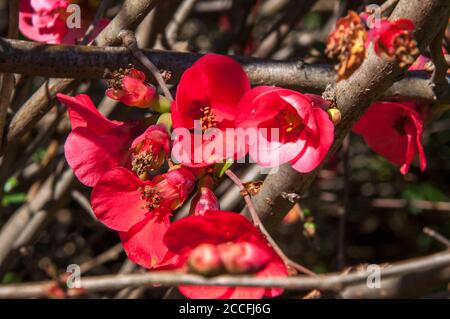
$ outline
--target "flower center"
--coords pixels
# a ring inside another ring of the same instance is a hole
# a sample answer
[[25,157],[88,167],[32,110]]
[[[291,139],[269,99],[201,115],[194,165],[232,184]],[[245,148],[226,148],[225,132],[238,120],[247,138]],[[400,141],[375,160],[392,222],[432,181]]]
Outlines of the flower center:
[[122,83],[123,77],[131,74],[131,69],[132,71],[133,67],[131,64],[126,68],[120,68],[111,73],[110,73],[106,76],[109,77],[108,83],[108,87],[117,90],[121,90],[122,88]]
[[408,120],[408,117],[406,116],[401,116],[399,117],[393,121],[392,127],[402,136],[404,136],[406,135],[405,126]]
[[395,51],[394,55],[398,62],[399,60],[400,68],[405,66],[410,65],[415,61],[415,57],[419,52],[416,41],[414,40],[409,32],[401,32],[394,40],[394,45]]
[[146,149],[142,151],[142,146],[132,150],[132,162],[131,160],[132,169],[138,176],[142,180],[147,179],[148,172],[158,169],[164,163],[165,157],[165,152],[161,150],[156,150],[151,143],[147,145],[145,145]]
[[275,117],[275,122],[280,123],[277,125],[281,128],[280,137],[286,141],[290,141],[295,140],[299,133],[303,130],[305,126],[303,122],[301,117],[298,115],[297,111],[290,106],[288,106],[280,111]]
[[215,116],[213,111],[210,106],[205,106],[201,108],[200,109],[202,116],[200,117],[202,128],[203,131],[216,126],[217,122],[215,120]]
[[160,208],[162,199],[161,195],[159,191],[153,187],[146,185],[148,186],[142,187],[138,189],[141,193],[141,199],[145,201],[146,201],[146,203],[142,208],[149,210],[147,211],[152,211],[156,210]]

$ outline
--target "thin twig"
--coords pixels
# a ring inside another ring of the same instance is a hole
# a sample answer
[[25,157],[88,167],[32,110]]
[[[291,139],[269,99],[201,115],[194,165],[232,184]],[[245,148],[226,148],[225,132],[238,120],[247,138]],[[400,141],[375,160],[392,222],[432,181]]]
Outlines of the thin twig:
[[258,215],[256,211],[250,196],[242,182],[237,175],[236,175],[229,169],[224,172],[238,187],[243,195],[246,203],[251,215],[254,225],[258,228],[275,251],[280,257],[289,269],[294,269],[299,272],[303,273],[309,276],[317,276],[316,274],[307,268],[293,261],[288,257],[284,253],[265,228]]
[[[399,280],[415,280],[409,283],[415,287],[420,283],[430,285],[429,279],[420,274],[431,272],[437,277],[433,284],[445,282],[449,279],[450,271],[450,251],[445,251],[436,254],[395,263],[386,267],[380,266],[381,289],[372,289],[367,287],[368,272],[363,269],[346,274],[336,273],[325,274],[314,277],[303,276],[262,278],[251,276],[220,276],[208,278],[198,275],[164,271],[157,271],[137,274],[115,275],[108,275],[93,277],[82,277],[81,286],[85,293],[103,291],[113,291],[128,287],[138,287],[159,285],[164,286],[193,285],[203,286],[260,287],[277,287],[302,291],[316,289],[323,291],[338,291],[362,284],[356,296],[365,295],[363,290],[378,291],[384,296],[395,296],[398,291],[403,289],[398,287],[397,281],[391,282],[390,279],[395,278]],[[9,284],[0,285],[0,298],[19,298],[44,297],[48,295],[48,289],[55,281],[44,281],[31,283]]]
[[165,32],[167,41],[171,48],[173,47],[176,41],[177,34],[179,29],[191,12],[193,8],[198,0],[184,0],[179,7],[174,15],[172,21],[168,25]]
[[428,227],[424,227],[423,230],[424,233],[432,238],[433,238],[442,244],[446,247],[450,249],[450,240],[449,240],[441,234],[438,232]]
[[128,30],[124,30],[119,33],[119,37],[121,38],[124,45],[130,50],[134,57],[140,61],[152,74],[163,91],[164,95],[169,101],[173,101],[173,98],[160,72],[156,66],[150,61],[138,47],[136,38],[133,32]]
[[442,43],[446,28],[447,24],[445,24],[433,40],[430,45],[430,51],[432,60],[434,65],[434,69],[432,74],[431,81],[433,88],[438,96],[444,91],[445,87],[448,83],[447,79],[447,75],[448,65],[443,52],[442,47]]
[[[6,120],[7,113],[10,106],[11,100],[12,95],[14,90],[15,82],[14,74],[10,73],[4,73],[3,76],[0,73],[0,98],[0,147],[1,147],[3,139]],[[9,0],[9,16],[8,37],[14,39],[18,38],[18,31],[19,5],[19,1],[13,0]]]
[[351,172],[350,163],[350,135],[347,135],[344,139],[341,152],[343,168],[343,175],[344,182],[342,198],[342,205],[339,210],[338,242],[337,245],[337,263],[338,269],[342,269],[345,264],[345,230],[347,213],[349,200],[350,184],[350,176]]
[[102,0],[99,5],[96,12],[94,17],[86,31],[83,37],[80,41],[80,44],[84,44],[82,45],[88,44],[89,41],[94,31],[97,24],[103,17],[105,13],[105,12],[109,6],[109,0]]

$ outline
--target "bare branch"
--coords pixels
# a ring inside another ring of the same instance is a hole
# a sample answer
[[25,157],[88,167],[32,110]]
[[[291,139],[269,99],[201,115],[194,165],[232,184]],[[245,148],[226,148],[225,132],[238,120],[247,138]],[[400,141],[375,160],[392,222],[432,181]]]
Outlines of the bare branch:
[[[113,291],[128,287],[139,287],[159,285],[164,286],[190,285],[213,286],[276,287],[281,287],[287,289],[304,291],[314,289],[325,291],[343,291],[346,296],[359,296],[353,291],[351,295],[349,289],[357,286],[360,298],[371,294],[380,294],[385,297],[394,296],[400,296],[397,292],[405,292],[396,285],[400,280],[407,286],[415,285],[415,289],[409,291],[409,295],[416,295],[421,289],[423,284],[427,283],[427,289],[431,289],[430,278],[422,275],[433,271],[434,275],[433,285],[448,281],[450,277],[450,251],[440,253],[396,263],[380,269],[381,289],[371,289],[367,287],[367,271],[344,274],[328,274],[311,277],[306,276],[261,278],[244,276],[222,276],[207,278],[197,275],[163,271],[137,274],[115,275],[109,275],[94,277],[84,277],[81,282],[82,288],[86,293],[102,291]],[[43,297],[48,296],[48,288],[55,282],[51,281],[43,282],[0,285],[0,298],[20,298]],[[67,293],[70,297],[70,288]]]

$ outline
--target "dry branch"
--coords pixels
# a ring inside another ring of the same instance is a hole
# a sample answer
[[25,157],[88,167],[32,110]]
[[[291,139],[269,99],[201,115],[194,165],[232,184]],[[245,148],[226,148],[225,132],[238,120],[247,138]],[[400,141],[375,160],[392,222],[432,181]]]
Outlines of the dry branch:
[[[103,77],[106,69],[113,70],[136,62],[134,58],[125,47],[98,47],[51,45],[0,38],[0,71],[6,72],[13,71],[20,74],[53,77],[87,79],[97,79]],[[253,85],[274,85],[299,89],[307,92],[320,93],[325,89],[327,85],[334,82],[335,74],[331,65],[313,65],[305,64],[301,60],[293,61],[278,61],[238,56],[231,56],[241,63],[248,75]],[[429,85],[429,76],[426,72],[415,71],[406,73],[405,77],[382,94],[386,96],[396,95],[408,98],[414,98],[432,101],[436,98],[433,90]],[[169,70],[172,74],[171,82],[176,83],[184,71],[203,55],[200,54],[152,50],[142,50],[148,58],[161,70]],[[450,99],[450,85],[448,85],[440,100],[445,101]]]
[[[114,275],[109,275],[94,277],[85,277],[81,279],[81,287],[87,293],[101,291],[113,291],[128,287],[140,287],[157,285],[164,286],[191,285],[214,286],[278,287],[287,289],[304,291],[313,289],[349,292],[352,287],[358,287],[359,296],[363,297],[365,293],[370,294],[377,293],[384,297],[395,296],[398,291],[396,284],[399,280],[406,286],[414,285],[415,289],[409,292],[413,294],[420,291],[423,287],[432,288],[428,277],[420,274],[434,272],[436,281],[432,283],[444,282],[450,279],[450,252],[446,251],[432,255],[393,264],[381,269],[381,285],[379,289],[368,288],[366,284],[368,275],[366,271],[344,274],[327,274],[314,277],[301,276],[295,277],[261,278],[242,276],[222,276],[207,278],[196,275],[173,272],[154,272],[138,274]],[[55,282],[48,281],[32,283],[0,285],[0,298],[20,298],[43,297],[48,296],[48,288]],[[413,282],[407,282],[413,278]],[[351,298],[350,293],[346,295]]]

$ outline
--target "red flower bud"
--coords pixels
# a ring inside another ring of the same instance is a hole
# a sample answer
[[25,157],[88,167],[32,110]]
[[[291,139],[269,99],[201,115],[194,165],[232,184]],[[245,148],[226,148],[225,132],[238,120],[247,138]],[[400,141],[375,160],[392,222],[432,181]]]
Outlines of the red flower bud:
[[252,243],[247,242],[231,243],[232,242],[219,245],[218,247],[222,261],[227,272],[234,274],[255,273],[265,267],[272,257],[264,250]]
[[210,244],[200,244],[190,252],[187,263],[190,271],[203,275],[208,276],[212,276],[220,274],[223,270],[223,266],[217,246]]
[[190,215],[196,215],[203,216],[207,210],[218,210],[220,209],[218,200],[212,190],[206,187],[201,187],[200,189],[194,197],[191,202]]

